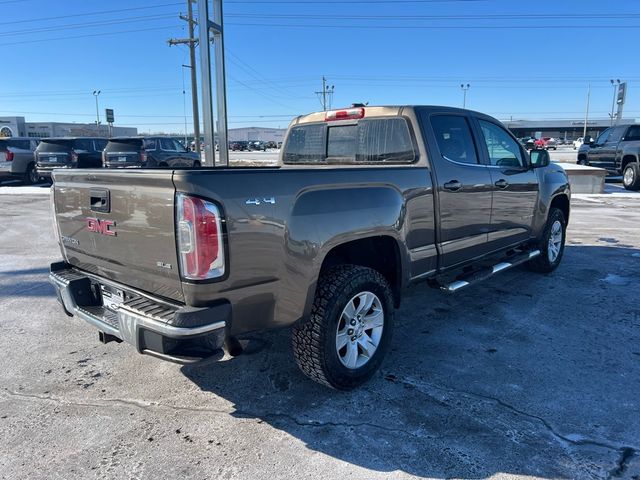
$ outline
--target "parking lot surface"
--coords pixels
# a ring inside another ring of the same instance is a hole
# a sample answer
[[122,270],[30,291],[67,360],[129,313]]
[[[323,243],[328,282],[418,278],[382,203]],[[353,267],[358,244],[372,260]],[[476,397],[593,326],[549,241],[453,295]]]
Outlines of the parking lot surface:
[[364,479],[411,478],[640,478],[640,195],[609,186],[606,194],[574,197],[564,261],[555,273],[544,277],[519,267],[451,296],[419,284],[410,290],[396,316],[393,346],[380,372],[361,389],[347,393],[328,390],[306,379],[295,367],[286,330],[250,335],[245,355],[199,366],[183,367],[138,354],[126,344],[99,344],[95,329],[62,313],[47,282],[48,264],[60,258],[51,226],[47,189],[4,191],[0,198],[0,478],[189,478],[208,479],[341,478]]

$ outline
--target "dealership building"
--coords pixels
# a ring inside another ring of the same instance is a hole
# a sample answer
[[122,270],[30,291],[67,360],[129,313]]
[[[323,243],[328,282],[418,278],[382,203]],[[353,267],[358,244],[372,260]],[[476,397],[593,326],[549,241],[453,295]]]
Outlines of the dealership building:
[[[51,122],[27,122],[24,117],[18,116],[10,117],[0,116],[0,137],[22,137],[41,138],[54,137],[77,136],[92,136],[109,137],[109,129],[108,125],[97,125],[94,123],[73,123]],[[111,136],[126,136],[137,135],[137,128],[113,126]]]
[[[552,137],[558,139],[572,140],[583,136],[585,123],[584,119],[569,120],[503,120],[503,124],[513,132],[516,137]],[[611,118],[595,118],[587,120],[587,134],[595,138],[603,131],[611,126]],[[624,118],[617,123],[620,125],[637,123],[636,119]]]

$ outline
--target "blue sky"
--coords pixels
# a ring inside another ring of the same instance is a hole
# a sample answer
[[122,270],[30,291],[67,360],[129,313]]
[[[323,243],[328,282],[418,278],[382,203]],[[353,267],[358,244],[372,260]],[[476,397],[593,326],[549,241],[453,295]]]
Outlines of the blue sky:
[[[338,107],[361,101],[373,104],[437,104],[462,106],[461,83],[470,83],[466,106],[504,119],[583,118],[587,88],[591,84],[591,117],[606,117],[611,109],[612,95],[611,78],[629,82],[624,117],[640,117],[640,64],[637,52],[637,37],[640,32],[640,2],[636,0],[515,1],[499,0],[374,0],[342,1],[333,0],[229,1],[225,3],[229,127],[258,126],[286,127],[292,116],[321,109],[317,95],[323,74],[335,88],[333,106]],[[189,78],[187,46],[168,47],[166,39],[186,36],[186,23],[176,17],[186,11],[186,2],[163,0],[63,0],[0,0],[2,64],[0,79],[0,116],[24,115],[28,121],[95,121],[94,90],[99,89],[101,117],[105,107],[115,108],[116,124],[136,126],[141,131],[184,132],[183,73],[186,85],[186,111],[191,122]]]

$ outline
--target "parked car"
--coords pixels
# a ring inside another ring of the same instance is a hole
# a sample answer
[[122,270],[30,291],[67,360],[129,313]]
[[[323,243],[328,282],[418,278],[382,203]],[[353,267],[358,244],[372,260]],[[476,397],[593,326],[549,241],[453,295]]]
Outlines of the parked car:
[[266,151],[266,146],[264,142],[258,141],[252,141],[248,143],[248,149],[252,151]]
[[107,138],[91,137],[64,137],[60,138],[46,138],[41,140],[34,153],[34,157],[37,174],[46,180],[50,180],[52,170],[56,168],[102,168],[102,163],[101,154],[107,143]]
[[574,150],[578,149],[583,145],[584,141],[583,137],[580,137],[573,141],[573,148]]
[[278,148],[277,143],[274,141],[269,141],[265,143],[265,147],[268,149],[274,149]]
[[22,180],[26,184],[33,184],[39,182],[39,176],[36,172],[34,158],[34,151],[39,143],[38,139],[23,137],[11,137],[9,138],[0,138],[0,179],[15,178]]
[[[98,328],[102,342],[124,341],[135,346],[139,352],[182,363],[208,357],[225,344],[239,354],[238,334],[291,325],[294,357],[303,373],[319,383],[338,389],[351,389],[363,383],[375,373],[391,345],[394,314],[406,287],[422,280],[451,293],[516,265],[527,264],[533,271],[549,273],[558,267],[562,259],[570,207],[569,181],[562,167],[550,163],[547,150],[527,152],[500,122],[486,115],[462,109],[430,106],[362,107],[315,113],[295,118],[288,130],[279,168],[253,169],[146,170],[137,175],[106,171],[56,170],[53,197],[56,227],[63,260],[51,265],[50,279],[66,312]],[[154,215],[144,215],[153,206]]]
[[235,142],[230,142],[229,146],[229,150],[232,151],[248,151],[249,149],[249,142],[247,141],[233,141]]
[[519,138],[520,143],[528,150],[533,150],[535,147],[535,138],[533,137],[524,137],[520,139]]
[[578,150],[577,163],[605,169],[612,175],[622,175],[625,189],[630,190],[640,190],[640,125],[619,125],[607,129],[599,135],[596,140],[582,145]]
[[172,138],[159,136],[137,136],[135,137],[116,137],[109,139],[103,153],[103,167],[108,168],[117,168],[186,167],[200,167],[200,156]]
[[548,150],[550,149],[557,150],[557,144],[554,138],[550,137],[542,137],[534,141],[535,147],[537,149],[544,149]]

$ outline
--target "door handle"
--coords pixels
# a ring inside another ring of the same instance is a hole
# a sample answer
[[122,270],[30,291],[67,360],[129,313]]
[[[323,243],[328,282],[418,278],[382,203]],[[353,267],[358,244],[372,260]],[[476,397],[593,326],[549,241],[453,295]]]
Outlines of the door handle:
[[499,188],[503,189],[507,187],[508,187],[509,183],[505,180],[503,179],[499,179],[501,180],[496,181],[494,185]]
[[443,187],[448,190],[452,191],[456,191],[460,190],[462,187],[462,183],[456,180],[453,180],[446,183],[444,183]]

